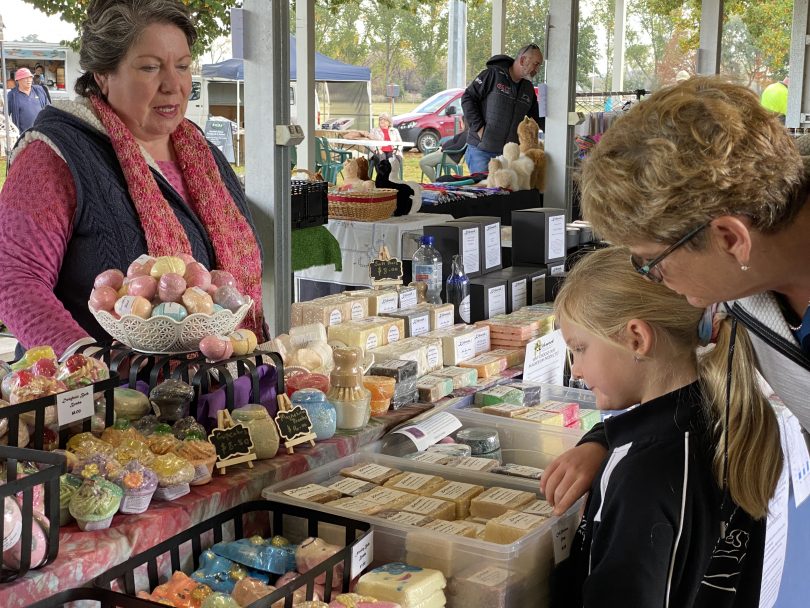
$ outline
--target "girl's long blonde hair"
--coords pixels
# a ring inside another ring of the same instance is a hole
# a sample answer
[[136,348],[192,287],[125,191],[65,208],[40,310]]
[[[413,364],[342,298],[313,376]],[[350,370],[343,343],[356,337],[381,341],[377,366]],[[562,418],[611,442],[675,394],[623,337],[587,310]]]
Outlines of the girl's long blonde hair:
[[756,378],[752,345],[745,329],[738,326],[733,362],[729,421],[725,423],[727,360],[731,333],[729,320],[722,321],[714,348],[698,357],[698,327],[703,311],[690,305],[685,299],[662,284],[652,283],[636,273],[630,262],[630,252],[624,248],[610,247],[587,255],[578,262],[566,279],[555,301],[556,315],[580,326],[597,336],[616,342],[630,320],[639,319],[648,323],[654,331],[656,342],[666,341],[674,353],[695,364],[703,390],[705,411],[713,431],[714,443],[713,472],[719,486],[723,486],[725,430],[729,428],[728,447],[728,487],[733,501],[753,517],[759,519],[767,514],[768,502],[775,490],[782,465],[782,457],[778,426],[774,412],[759,388]]

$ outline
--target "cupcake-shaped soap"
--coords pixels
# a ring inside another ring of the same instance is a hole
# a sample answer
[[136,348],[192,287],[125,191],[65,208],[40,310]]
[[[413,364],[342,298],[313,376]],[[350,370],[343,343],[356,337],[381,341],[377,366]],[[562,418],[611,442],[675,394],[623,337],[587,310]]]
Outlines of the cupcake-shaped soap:
[[71,515],[77,520],[80,530],[97,530],[109,528],[113,515],[118,511],[123,495],[123,491],[119,486],[100,477],[86,479],[70,501],[69,509]]
[[128,440],[136,440],[141,442],[145,441],[145,437],[131,425],[127,419],[117,419],[113,426],[105,429],[101,436],[101,440],[106,442],[116,447],[123,441]]
[[89,432],[85,432],[74,436],[69,439],[66,445],[67,450],[74,453],[80,460],[96,454],[112,455],[114,450],[114,446],[97,438]]
[[117,476],[112,480],[124,491],[120,509],[121,513],[135,514],[144,512],[148,507],[158,485],[158,479],[155,472],[136,460],[132,460],[124,466]]
[[111,455],[96,453],[80,460],[78,464],[70,471],[75,475],[83,479],[90,479],[98,476],[107,479],[115,476],[121,469],[121,464]]
[[161,423],[155,415],[150,414],[141,418],[133,423],[133,427],[143,435],[147,437],[154,433],[155,428]]
[[182,441],[190,434],[195,433],[204,438],[207,436],[206,429],[191,416],[187,416],[175,422],[172,427],[173,432],[176,438]]
[[122,466],[134,460],[139,462],[147,466],[154,460],[155,455],[150,449],[148,445],[144,442],[132,439],[128,439],[122,441],[115,450],[114,457]]
[[69,503],[73,496],[78,490],[82,484],[83,480],[81,477],[69,473],[60,476],[60,525],[64,526],[70,522],[72,518],[69,511]]
[[198,434],[191,434],[174,449],[174,453],[190,462],[195,467],[195,475],[189,485],[202,485],[210,482],[214,465],[216,461],[216,449],[211,443]]
[[195,467],[185,459],[172,453],[168,453],[157,457],[150,466],[157,473],[159,486],[155,494],[154,499],[170,501],[180,497],[190,492],[189,484],[195,477]]
[[174,435],[171,427],[167,424],[159,423],[154,429],[153,433],[147,437],[146,443],[154,454],[162,455],[170,453],[178,446],[180,442]]

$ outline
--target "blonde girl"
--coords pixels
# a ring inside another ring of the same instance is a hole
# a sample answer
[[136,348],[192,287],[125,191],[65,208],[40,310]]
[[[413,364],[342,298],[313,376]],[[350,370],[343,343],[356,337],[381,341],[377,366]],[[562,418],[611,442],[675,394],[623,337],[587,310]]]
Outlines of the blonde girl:
[[[778,427],[772,409],[759,390],[755,377],[751,344],[744,330],[726,318],[716,329],[716,345],[704,354],[698,354],[698,329],[703,312],[663,285],[647,281],[632,268],[627,249],[613,247],[589,254],[576,265],[558,295],[555,306],[562,333],[573,355],[572,375],[581,378],[595,394],[599,409],[621,410],[640,405],[605,422],[604,430],[608,451],[607,460],[596,478],[568,561],[558,574],[565,583],[560,605],[609,607],[614,606],[758,606],[764,543],[764,519],[782,467]],[[545,483],[558,467],[555,462],[546,472]]]

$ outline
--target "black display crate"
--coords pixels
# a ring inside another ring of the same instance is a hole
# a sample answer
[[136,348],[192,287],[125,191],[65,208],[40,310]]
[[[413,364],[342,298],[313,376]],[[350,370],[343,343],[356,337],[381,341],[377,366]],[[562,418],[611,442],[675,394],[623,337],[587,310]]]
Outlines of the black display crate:
[[291,221],[293,229],[324,225],[328,220],[328,182],[317,182],[302,180],[291,180]]

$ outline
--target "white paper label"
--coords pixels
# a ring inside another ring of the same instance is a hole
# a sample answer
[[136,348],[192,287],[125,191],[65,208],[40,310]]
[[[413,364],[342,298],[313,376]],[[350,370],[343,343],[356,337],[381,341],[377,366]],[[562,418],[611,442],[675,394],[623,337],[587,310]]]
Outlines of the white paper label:
[[398,299],[399,299],[398,294],[392,292],[379,297],[377,301],[377,309],[376,314],[391,312],[397,311]]
[[571,548],[571,542],[575,533],[579,519],[577,510],[574,510],[572,513],[562,516],[552,524],[552,534],[555,564],[558,564],[568,558]]
[[351,320],[360,320],[364,317],[364,312],[362,304],[358,302],[353,302],[351,305]]
[[120,298],[116,303],[116,312],[121,316],[131,315],[136,301],[136,296],[127,295]]
[[451,308],[451,310],[439,311],[436,316],[436,325],[435,329],[442,329],[450,327],[453,325],[454,317],[454,312]]
[[336,309],[332,310],[329,316],[329,325],[336,325],[342,323],[342,315],[340,310]]
[[532,278],[532,283],[531,287],[532,291],[531,300],[531,304],[537,304],[545,302],[545,273]]
[[182,484],[177,484],[163,488],[159,487],[156,491],[153,497],[159,500],[170,501],[190,493],[190,487],[188,483],[184,483]]
[[477,471],[488,470],[498,465],[498,461],[490,459],[473,457],[467,457],[459,459],[452,464],[455,468],[458,468]]
[[488,289],[488,306],[489,318],[497,315],[506,313],[506,288],[504,284],[499,286]]
[[404,508],[411,512],[426,515],[430,514],[447,505],[449,501],[444,501],[438,498],[420,497],[405,506]]
[[467,580],[481,584],[488,587],[498,587],[504,584],[509,575],[507,570],[495,567],[486,567],[468,578]]
[[196,464],[195,467],[195,474],[192,483],[195,483],[200,481],[211,476],[211,472],[206,464]]
[[549,274],[552,276],[563,275],[565,271],[565,267],[564,264],[558,264],[560,265],[549,266]]
[[454,363],[458,363],[472,359],[476,355],[475,342],[475,338],[474,334],[469,334],[452,338],[454,347]]
[[380,505],[385,506],[390,504],[410,497],[411,495],[407,493],[385,487],[379,487],[362,495],[362,499]]
[[[539,516],[546,517],[553,517],[553,508],[546,500],[538,500],[521,510],[525,513],[528,513]],[[540,468],[536,470],[542,471]],[[532,468],[531,466],[526,468]]]
[[417,490],[434,480],[434,476],[425,474],[415,473],[408,473],[392,487],[399,488]]
[[402,434],[411,439],[419,451],[423,451],[429,446],[450,435],[462,426],[461,422],[454,416],[447,412],[439,412],[439,413],[424,420],[419,423],[407,426],[392,432]]
[[516,311],[527,305],[527,279],[522,279],[517,281],[512,282],[511,297],[512,310]]
[[496,412],[506,414],[517,412],[523,412],[526,408],[525,406],[521,406],[509,403],[501,403],[494,405],[486,406],[483,411],[487,413]]
[[441,463],[447,460],[447,456],[443,454],[431,452],[419,452],[410,457],[410,459],[419,462],[429,463],[436,464]]
[[418,526],[424,524],[427,519],[423,516],[416,513],[400,512],[395,512],[385,518],[388,521],[405,524]]
[[427,347],[427,362],[429,368],[434,368],[438,366],[439,362],[439,349],[434,345],[432,345]]
[[74,390],[56,394],[57,416],[59,426],[64,426],[74,422],[94,416],[94,409],[93,392],[92,387],[85,387]]
[[501,265],[501,239],[500,222],[484,226],[485,252],[485,268],[488,270]]
[[447,485],[432,494],[433,497],[444,498],[451,500],[457,499],[476,487],[474,485],[461,482],[449,482]]
[[412,337],[421,335],[430,332],[429,321],[429,315],[425,313],[425,315],[417,317],[412,318],[410,324],[410,334]]
[[140,495],[133,495],[125,493],[120,506],[120,512],[127,514],[136,514],[143,513],[148,507],[152,498],[152,494]]
[[392,325],[389,329],[387,335],[387,341],[389,344],[394,343],[400,340],[400,332],[398,326]]
[[400,309],[405,309],[410,308],[416,306],[418,300],[417,297],[417,291],[414,287],[414,289],[404,289],[399,292],[399,305]]
[[371,350],[378,347],[378,338],[376,334],[369,334],[366,340],[365,350]]
[[84,531],[92,531],[101,530],[109,528],[111,522],[112,516],[111,517],[98,521],[87,521],[84,525]]
[[560,330],[556,330],[546,335],[531,341],[526,346],[523,373],[523,381],[562,385],[566,354],[566,346]]
[[475,346],[475,354],[477,355],[489,351],[491,347],[490,336],[490,326],[484,326],[476,329],[474,334]]
[[470,312],[470,294],[464,297],[459,305],[459,315],[462,320],[469,325],[471,317]]
[[492,491],[482,498],[484,501],[502,505],[506,505],[512,502],[524,493],[523,491],[505,488],[492,488]]
[[309,484],[301,487],[283,491],[282,493],[291,497],[303,500],[308,500],[314,496],[321,495],[328,492],[328,489],[318,484]]
[[516,416],[516,418],[529,421],[541,423],[550,419],[558,416],[558,414],[547,412],[533,408],[532,408]]
[[480,270],[480,256],[479,233],[479,227],[462,229],[462,259],[465,274],[478,273]]
[[370,463],[357,468],[350,473],[354,477],[371,481],[384,476],[388,474],[391,470],[390,468],[381,465]]
[[565,239],[566,235],[565,226],[566,219],[564,214],[548,217],[548,233],[549,239],[547,245],[546,259],[550,260],[564,257],[566,252]]
[[137,263],[143,265],[147,262],[156,259],[146,254],[142,254],[134,260],[134,263]]
[[797,509],[810,494],[810,455],[802,433],[800,424],[797,418],[788,411],[785,415],[785,427],[788,452],[795,505]]
[[503,385],[493,387],[482,392],[488,396],[492,396],[498,398],[503,398],[515,390],[509,386]]
[[373,549],[373,530],[371,530],[352,547],[351,570],[350,578],[353,579],[360,575],[373,561],[374,552]]
[[349,478],[345,478],[329,485],[328,488],[336,490],[343,494],[352,495],[359,491],[368,488],[369,482],[357,479]]
[[471,527],[470,522],[452,521],[437,520],[425,527],[437,532],[457,535],[462,534]]

